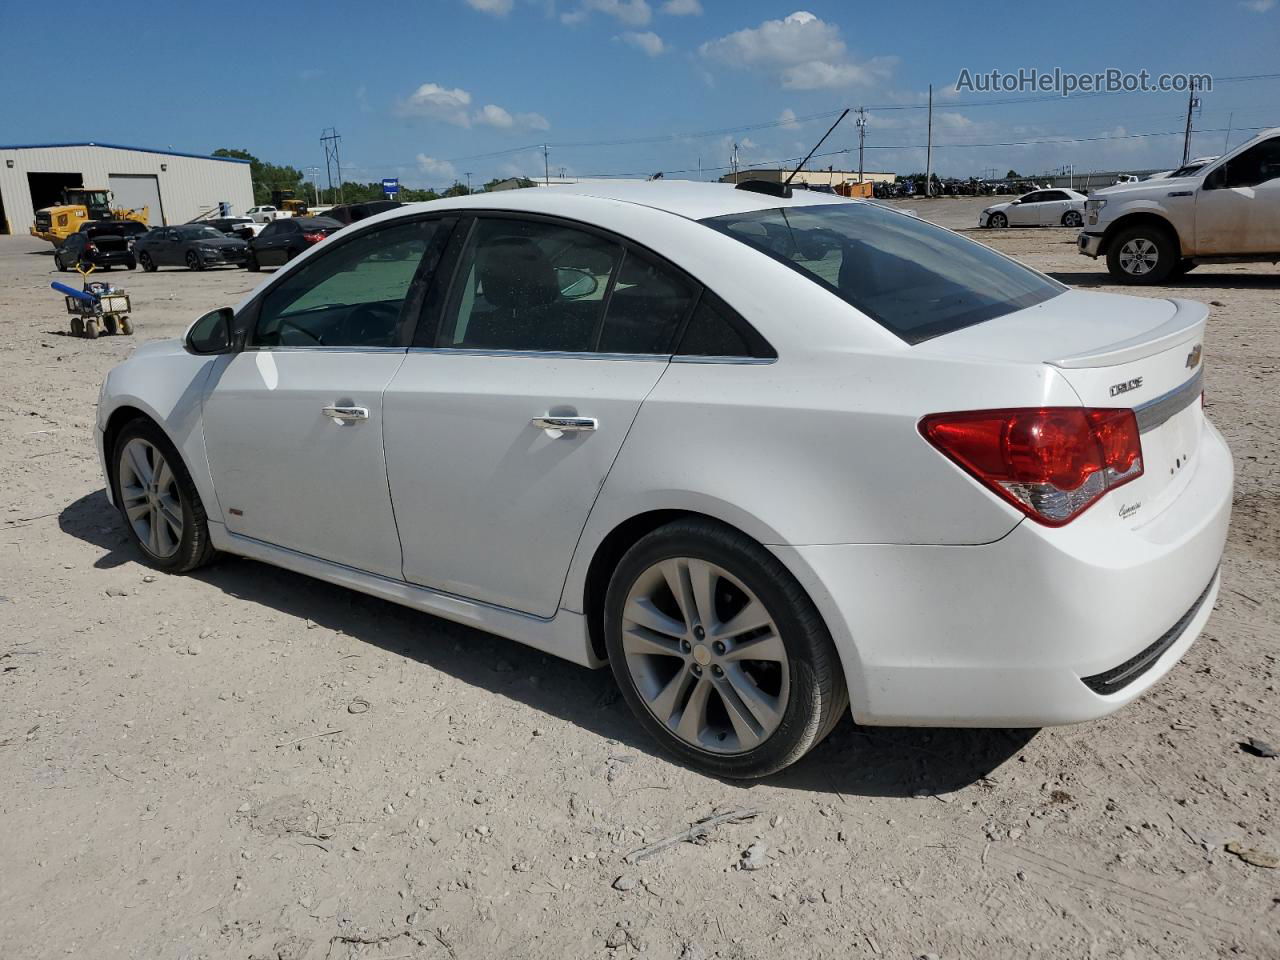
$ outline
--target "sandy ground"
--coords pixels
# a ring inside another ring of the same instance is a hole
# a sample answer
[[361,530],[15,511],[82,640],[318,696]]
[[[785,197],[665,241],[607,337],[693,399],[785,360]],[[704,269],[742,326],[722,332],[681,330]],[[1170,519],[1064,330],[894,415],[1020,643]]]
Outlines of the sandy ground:
[[[253,562],[228,558],[193,577],[154,576],[140,562],[104,496],[90,431],[102,376],[140,340],[177,335],[201,311],[237,301],[253,280],[243,271],[112,273],[135,297],[137,337],[70,339],[47,247],[22,237],[0,239],[0,478],[0,942],[10,957],[265,958],[276,960],[363,957],[947,958],[1280,956],[1280,871],[1250,864],[1223,849],[1230,842],[1280,855],[1278,761],[1249,755],[1239,745],[1251,735],[1280,745],[1277,699],[1277,454],[1280,269],[1254,266],[1200,267],[1175,292],[1214,304],[1206,348],[1208,409],[1233,446],[1239,478],[1221,598],[1204,636],[1166,680],[1138,704],[1103,722],[1037,732],[856,728],[850,721],[794,769],[752,786],[714,780],[673,765],[637,730],[606,673],[587,671],[498,639]],[[1049,229],[975,234],[1074,285],[1112,290],[1101,266],[1074,254],[1072,231]],[[760,811],[630,867],[623,855],[720,810]],[[943,200],[910,204],[949,226],[973,225],[981,201]],[[762,869],[736,869],[752,842],[766,847]]]

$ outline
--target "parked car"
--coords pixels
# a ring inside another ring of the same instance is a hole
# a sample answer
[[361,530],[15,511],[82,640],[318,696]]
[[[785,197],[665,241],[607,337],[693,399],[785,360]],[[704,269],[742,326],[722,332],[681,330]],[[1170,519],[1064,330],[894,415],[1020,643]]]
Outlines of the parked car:
[[227,236],[208,224],[186,224],[153,229],[136,242],[135,249],[138,260],[145,271],[154,272],[162,266],[184,266],[191,270],[202,270],[208,267],[222,265],[240,265],[245,262],[247,249],[245,241]]
[[268,223],[278,218],[282,218],[290,216],[287,212],[278,210],[274,205],[261,205],[252,207],[245,214],[256,222],[263,223]]
[[247,241],[262,231],[265,227],[265,223],[260,223],[247,216],[245,217],[237,217],[215,218],[203,222],[226,235],[235,237]]
[[1232,455],[1200,404],[1205,306],[1073,290],[970,239],[876,204],[769,185],[660,182],[504,192],[410,205],[388,218],[347,228],[283,269],[239,304],[200,316],[181,340],[148,344],[108,374],[98,406],[96,437],[110,496],[143,559],[165,572],[192,571],[220,551],[244,555],[496,633],[586,666],[610,665],[638,722],[685,763],[723,777],[761,776],[796,761],[850,710],[860,724],[1034,727],[1100,718],[1139,696],[1179,662],[1214,608],[1232,498]]
[[137,262],[131,243],[131,234],[134,230],[126,224],[146,229],[144,225],[129,221],[96,221],[84,225],[76,232],[69,235],[54,253],[55,266],[61,271],[72,270],[78,263],[91,264],[100,269],[108,270],[113,266],[123,266],[131,270],[136,268]]
[[288,262],[311,246],[343,227],[338,221],[327,218],[295,217],[272,221],[258,236],[251,239],[244,265],[248,270],[257,271],[263,266],[277,266]]
[[344,225],[364,219],[383,212],[403,206],[401,202],[393,200],[376,200],[364,202],[337,205],[328,209],[324,216],[335,220]]
[[1280,127],[1267,130],[1222,158],[1185,166],[1164,179],[1107,188],[1096,193],[1086,205],[1087,221],[1078,238],[1078,252],[1092,258],[1105,257],[1109,273],[1122,283],[1159,284],[1207,262],[1280,262]]
[[987,207],[980,214],[978,223],[980,227],[1000,228],[1010,226],[1056,226],[1077,227],[1082,226],[1086,195],[1070,189],[1044,189],[1033,191],[1016,199]]

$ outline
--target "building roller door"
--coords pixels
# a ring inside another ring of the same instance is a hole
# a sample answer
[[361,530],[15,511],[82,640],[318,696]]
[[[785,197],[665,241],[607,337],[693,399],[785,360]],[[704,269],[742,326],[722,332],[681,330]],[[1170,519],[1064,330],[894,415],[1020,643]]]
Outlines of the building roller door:
[[114,195],[113,206],[139,210],[148,207],[148,223],[152,226],[164,225],[163,209],[161,204],[158,178],[154,175],[135,175],[109,174],[107,185]]

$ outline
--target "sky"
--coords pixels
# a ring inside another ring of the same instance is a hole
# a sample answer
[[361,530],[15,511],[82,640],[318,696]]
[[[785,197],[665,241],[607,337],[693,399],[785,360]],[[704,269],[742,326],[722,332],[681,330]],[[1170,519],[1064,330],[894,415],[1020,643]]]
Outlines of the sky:
[[[1060,97],[1039,92],[987,93],[955,90],[959,75],[1020,70],[1196,72],[1215,76],[1194,119],[1193,155],[1216,154],[1251,137],[1255,128],[1280,125],[1280,0],[1168,0],[1158,5],[1076,0],[1068,17],[1023,6],[918,0],[909,5],[790,0],[427,0],[178,3],[126,0],[103,22],[101,5],[61,0],[56,21],[79,25],[65,41],[51,33],[44,6],[23,0],[1,0],[0,24],[11,39],[0,59],[0,145],[93,140],[201,153],[229,146],[326,176],[320,136],[326,127],[338,130],[344,179],[366,181],[395,176],[408,186],[430,187],[516,175],[619,175],[717,178],[725,170],[736,142],[740,166],[773,165],[805,155],[844,107],[866,107],[864,168],[904,173],[924,170],[928,87],[934,85],[934,171],[944,176],[1033,175],[1072,165],[1075,171],[1169,168],[1180,162],[1188,95],[1174,92]],[[837,128],[811,165],[858,169],[856,111]],[[95,55],[49,62],[50,52],[97,35],[108,45]]]

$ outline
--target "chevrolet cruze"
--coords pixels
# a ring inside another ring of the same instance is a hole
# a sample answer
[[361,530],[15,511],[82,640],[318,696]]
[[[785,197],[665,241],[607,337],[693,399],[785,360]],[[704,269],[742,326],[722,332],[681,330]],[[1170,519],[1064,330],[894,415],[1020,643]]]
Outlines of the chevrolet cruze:
[[1038,726],[1100,718],[1134,699],[1172,668],[1202,629],[1214,604],[1231,502],[1232,458],[1201,406],[1206,308],[1194,302],[1074,291],[971,240],[881,206],[763,184],[655,183],[510,191],[410,205],[350,227],[308,249],[239,304],[198,318],[181,341],[150,342],[110,372],[101,392],[96,433],[110,495],[147,562],[174,573],[195,569],[220,551],[264,561],[484,629],[589,667],[609,665],[640,724],[684,762],[717,775],[753,778],[784,768],[820,741],[848,709],[859,724]]

